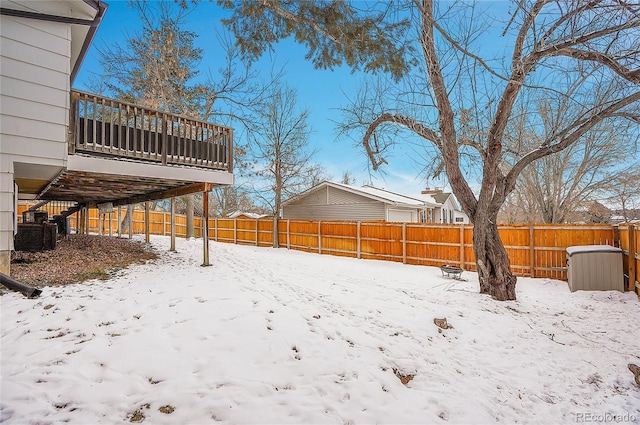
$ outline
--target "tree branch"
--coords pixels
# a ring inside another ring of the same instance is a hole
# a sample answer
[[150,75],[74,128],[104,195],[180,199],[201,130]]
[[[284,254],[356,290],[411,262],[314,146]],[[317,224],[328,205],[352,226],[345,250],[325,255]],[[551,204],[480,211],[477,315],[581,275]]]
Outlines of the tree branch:
[[387,163],[384,158],[377,159],[376,155],[380,153],[378,149],[372,148],[370,141],[372,135],[375,140],[375,130],[382,124],[388,122],[400,125],[412,131],[421,137],[431,142],[440,149],[442,148],[442,141],[436,132],[411,118],[398,114],[385,113],[381,115],[374,121],[370,123],[363,138],[363,145],[372,164],[374,170],[378,169],[380,165]]
[[556,134],[554,138],[560,140],[554,144],[547,144],[550,142],[545,142],[541,148],[532,151],[522,157],[513,167],[506,176],[507,185],[512,189],[518,176],[525,167],[537,159],[559,152],[571,145],[597,124],[607,118],[615,116],[619,113],[618,111],[622,108],[640,100],[640,90],[613,103],[609,106],[586,119],[576,121],[572,126],[568,127]]
[[565,56],[580,60],[597,62],[603,64],[622,77],[627,80],[640,85],[640,69],[632,70],[628,69],[609,55],[599,52],[582,50],[574,48],[564,48],[557,50],[549,50],[547,56]]
[[275,13],[286,19],[290,20],[295,22],[302,23],[311,27],[319,33],[329,39],[333,42],[337,44],[342,44],[339,39],[335,37],[330,33],[326,31],[316,22],[294,14],[282,8],[278,7],[278,2],[273,0],[258,0],[262,6],[271,10]]

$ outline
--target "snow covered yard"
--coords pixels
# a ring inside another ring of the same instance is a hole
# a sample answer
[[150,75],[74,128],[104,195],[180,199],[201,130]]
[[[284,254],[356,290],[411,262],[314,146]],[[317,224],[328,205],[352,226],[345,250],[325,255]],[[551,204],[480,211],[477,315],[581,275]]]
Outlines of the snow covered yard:
[[[595,422],[640,423],[640,390],[626,364],[640,364],[640,304],[634,293],[569,291],[566,282],[523,278],[518,281],[518,302],[500,302],[478,295],[477,275],[465,271],[466,283],[441,277],[440,269],[389,262],[351,259],[276,249],[211,243],[211,267],[201,267],[203,242],[178,240],[178,253],[168,253],[169,238],[153,237],[152,242],[161,253],[159,260],[125,269],[109,280],[44,289],[41,298],[32,301],[15,292],[1,296],[1,367],[0,422],[8,424],[113,424],[145,421],[149,424],[256,424],[537,423],[541,424]],[[441,329],[433,322],[444,317],[453,328]]]

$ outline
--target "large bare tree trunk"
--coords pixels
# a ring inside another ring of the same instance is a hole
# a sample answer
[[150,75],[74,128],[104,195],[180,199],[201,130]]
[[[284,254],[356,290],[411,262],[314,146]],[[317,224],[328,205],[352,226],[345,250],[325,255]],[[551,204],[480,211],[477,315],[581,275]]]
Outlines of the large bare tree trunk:
[[195,199],[195,195],[191,194],[186,196],[186,238],[188,239],[194,237],[194,219]]
[[480,293],[490,295],[495,299],[502,301],[517,299],[515,290],[517,278],[510,270],[510,263],[508,255],[500,238],[495,221],[485,220],[474,222],[473,237],[473,244],[479,276],[480,289]]
[[129,225],[132,219],[134,212],[135,205],[131,204],[127,206],[125,215],[119,225],[119,229],[122,229],[122,232],[129,232]]

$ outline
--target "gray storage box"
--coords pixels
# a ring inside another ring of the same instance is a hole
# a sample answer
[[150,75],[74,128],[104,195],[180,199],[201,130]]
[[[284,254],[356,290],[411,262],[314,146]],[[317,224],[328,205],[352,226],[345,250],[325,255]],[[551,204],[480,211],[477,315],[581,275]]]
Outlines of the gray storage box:
[[569,287],[572,292],[578,290],[615,290],[624,291],[624,285],[622,249],[606,245],[586,245],[584,246],[574,246],[566,248],[567,274]]

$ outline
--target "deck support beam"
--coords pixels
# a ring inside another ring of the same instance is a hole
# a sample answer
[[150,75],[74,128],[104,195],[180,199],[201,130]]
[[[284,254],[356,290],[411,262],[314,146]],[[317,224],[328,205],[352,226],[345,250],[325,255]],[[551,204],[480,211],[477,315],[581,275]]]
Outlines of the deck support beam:
[[209,203],[208,190],[203,193],[203,218],[204,222],[202,235],[203,239],[203,250],[204,258],[202,266],[211,266],[209,259]]

